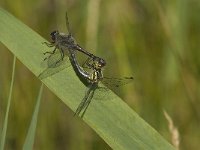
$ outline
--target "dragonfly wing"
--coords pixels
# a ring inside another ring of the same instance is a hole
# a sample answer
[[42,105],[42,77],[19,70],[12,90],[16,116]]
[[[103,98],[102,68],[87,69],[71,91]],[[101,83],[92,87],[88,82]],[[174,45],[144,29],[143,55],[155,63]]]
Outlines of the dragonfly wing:
[[129,77],[119,78],[112,78],[104,77],[102,81],[102,83],[111,89],[113,88],[117,88],[124,85],[131,83],[133,81],[133,77]]
[[94,94],[94,90],[93,89],[90,93],[89,98],[88,96],[87,101],[84,108],[82,109],[84,109],[81,115],[81,117],[82,119],[84,115],[88,108],[88,107],[90,104]]
[[68,33],[71,34],[71,32],[69,22],[67,11],[66,12],[65,17],[66,21],[66,25]]
[[[80,115],[81,117],[81,119],[84,115],[92,99],[94,94],[94,90],[90,87],[87,88],[87,89],[84,97],[76,110],[74,116],[77,116],[75,115],[79,116]],[[80,114],[82,112],[81,116]]]
[[110,99],[109,94],[110,89],[106,87],[104,87],[98,86],[98,87],[94,92],[94,99],[98,101],[105,101]]
[[76,110],[74,116],[77,116],[75,115],[79,116],[81,112],[86,106],[87,102],[87,98],[85,97],[84,97]]
[[47,64],[48,68],[55,68],[59,66],[64,62],[64,58],[65,58],[66,61],[66,57],[63,58],[63,61],[62,59],[61,52],[59,51],[57,51],[57,53],[50,55],[47,60]]
[[46,69],[43,69],[45,70],[41,72],[38,77],[40,78],[38,79],[43,79],[55,74],[66,68],[70,66],[70,63],[68,57],[64,57],[62,61],[61,56],[61,54],[59,53],[54,53],[56,54],[51,54],[46,60],[45,59],[43,63],[42,61],[42,67],[44,67],[45,65]]

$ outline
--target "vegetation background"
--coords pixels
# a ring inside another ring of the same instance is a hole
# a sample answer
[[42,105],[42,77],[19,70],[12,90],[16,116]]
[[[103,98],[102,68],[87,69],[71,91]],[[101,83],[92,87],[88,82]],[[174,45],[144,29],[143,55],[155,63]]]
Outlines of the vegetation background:
[[[106,76],[113,76],[117,77],[134,75],[134,84],[125,86],[118,94],[145,120],[169,141],[172,139],[168,127],[168,123],[163,113],[163,109],[167,111],[174,123],[178,128],[180,136],[180,149],[198,149],[200,145],[199,141],[200,137],[200,111],[199,107],[200,103],[200,40],[200,20],[199,16],[200,8],[200,1],[196,0],[169,0],[163,1],[155,0],[151,1],[137,0],[110,0],[106,1],[96,0],[45,0],[41,1],[37,0],[33,1],[29,0],[1,0],[0,5],[38,33],[47,39],[50,39],[49,33],[56,29],[66,33],[65,20],[65,12],[68,11],[72,33],[80,45],[93,53],[106,59],[108,64],[105,70]],[[100,149],[111,149],[103,140],[80,119],[72,119],[73,112],[67,107],[54,95],[45,87],[40,110],[35,142],[34,149]],[[6,149],[21,149],[23,145],[30,121],[41,82],[33,75],[17,60],[17,66],[11,106],[11,110],[9,116],[9,123],[6,142]],[[0,43],[0,127],[4,119],[11,76],[13,55]]]

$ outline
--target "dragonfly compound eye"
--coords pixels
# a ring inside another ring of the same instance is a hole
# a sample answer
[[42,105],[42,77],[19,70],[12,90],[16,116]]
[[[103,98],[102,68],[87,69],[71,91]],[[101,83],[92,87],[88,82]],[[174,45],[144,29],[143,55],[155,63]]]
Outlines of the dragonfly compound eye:
[[102,67],[106,65],[106,61],[105,60],[101,58],[99,62]]
[[105,66],[106,65],[106,61],[103,59],[99,57],[95,57],[94,61],[96,66],[101,67],[101,68]]
[[57,29],[56,31],[51,32],[50,36],[51,34],[51,38],[54,42],[56,38],[56,36],[58,33]]

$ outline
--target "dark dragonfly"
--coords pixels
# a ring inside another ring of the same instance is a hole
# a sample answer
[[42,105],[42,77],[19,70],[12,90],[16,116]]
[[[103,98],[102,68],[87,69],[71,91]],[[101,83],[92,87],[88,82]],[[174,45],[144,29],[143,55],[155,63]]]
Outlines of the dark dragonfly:
[[[52,51],[45,52],[44,55],[49,54],[44,60],[43,65],[46,68],[39,76],[40,79],[43,79],[56,73],[60,71],[66,67],[69,66],[68,59],[64,56],[69,55],[69,49],[74,51],[79,51],[83,53],[89,57],[95,59],[96,56],[95,56],[84,49],[78,44],[76,42],[72,35],[70,28],[67,12],[66,13],[66,25],[68,33],[69,34],[60,33],[57,30],[52,32],[50,34],[52,42],[50,43],[45,42],[42,44],[46,44],[49,47],[54,47],[54,50]],[[63,62],[64,59],[67,62]]]
[[49,47],[55,47],[53,51],[51,52],[45,52],[44,55],[46,54],[50,54],[49,56],[44,59],[44,60],[48,59],[51,55],[55,54],[56,50],[59,50],[60,54],[60,58],[54,63],[58,63],[64,59],[66,53],[67,55],[68,53],[68,49],[70,49],[74,51],[78,50],[79,51],[83,53],[92,58],[95,56],[84,49],[78,44],[77,45],[76,41],[72,35],[70,28],[67,12],[66,13],[66,25],[68,33],[69,34],[61,33],[57,30],[50,33],[52,34],[50,34],[52,42],[51,43],[43,42]]
[[[133,80],[133,77],[129,77],[121,79],[117,78],[107,78],[103,76],[102,68],[106,65],[106,61],[105,60],[101,58],[96,56],[87,60],[85,64],[87,68],[91,69],[93,71],[89,72],[85,71],[78,63],[74,51],[69,49],[69,59],[76,74],[83,84],[88,88],[84,97],[76,110],[74,115],[76,116],[77,115],[81,117],[81,119],[84,115],[93,97],[96,92],[100,92],[101,93],[99,96],[103,95],[102,94],[101,92],[104,92],[103,96],[109,89],[108,88],[99,86],[100,81],[101,82],[107,84],[105,85],[110,85],[111,83],[116,87],[129,83]],[[81,116],[80,114],[82,112]]]

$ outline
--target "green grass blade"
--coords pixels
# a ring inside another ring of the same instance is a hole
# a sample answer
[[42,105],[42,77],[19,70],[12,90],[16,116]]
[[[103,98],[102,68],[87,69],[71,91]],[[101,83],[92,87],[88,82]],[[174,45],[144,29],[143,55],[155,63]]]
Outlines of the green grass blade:
[[[150,126],[140,117],[125,103],[117,96],[110,91],[107,98],[111,99],[108,101],[102,101],[98,102],[93,100],[90,105],[83,119],[90,127],[94,130],[114,149],[158,149],[165,149],[167,150],[174,149],[161,135]],[[44,57],[42,53],[46,50],[48,50],[46,46],[41,44],[42,42],[46,41],[46,40],[4,10],[0,8],[0,40],[10,51],[14,53],[21,62],[32,72],[37,76],[42,71],[40,65]],[[48,78],[43,80],[43,83],[66,104],[70,108],[75,111],[77,107],[84,95],[85,91],[85,87],[79,80],[75,74],[72,68],[68,68]]]
[[29,150],[33,149],[33,147],[35,136],[36,128],[37,124],[37,120],[40,106],[41,98],[43,90],[43,83],[40,88],[37,100],[35,107],[35,108],[32,118],[31,123],[29,127],[29,128],[25,141],[23,148],[23,150]]
[[12,95],[13,86],[14,82],[15,70],[16,62],[16,58],[15,55],[13,61],[12,76],[10,88],[9,94],[7,107],[6,109],[6,113],[4,121],[3,128],[1,136],[0,146],[0,150],[3,150],[5,145],[5,141],[7,129],[8,123],[8,119],[10,107]]

